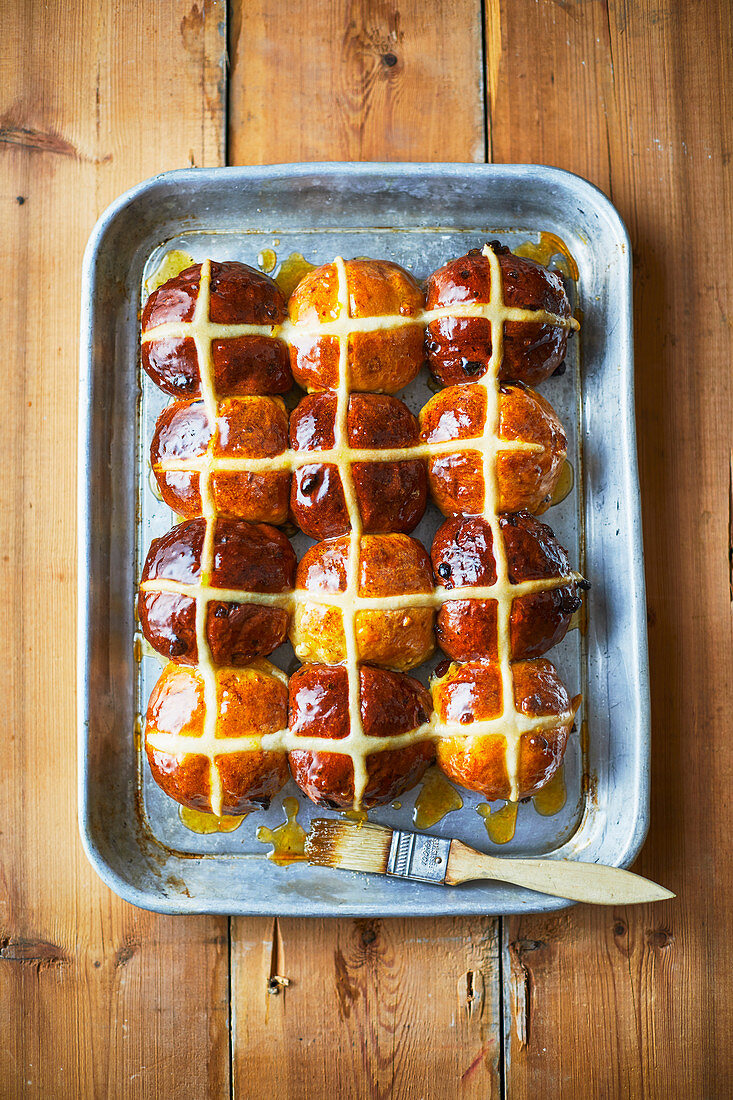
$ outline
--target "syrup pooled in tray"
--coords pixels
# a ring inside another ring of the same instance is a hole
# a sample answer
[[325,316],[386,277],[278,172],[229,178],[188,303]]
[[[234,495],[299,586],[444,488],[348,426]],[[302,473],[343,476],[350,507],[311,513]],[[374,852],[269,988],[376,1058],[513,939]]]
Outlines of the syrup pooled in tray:
[[179,817],[184,826],[191,831],[201,834],[226,833],[236,830],[247,815],[236,816],[232,815],[224,815],[220,816],[195,810],[184,806],[179,806]]
[[547,817],[553,816],[562,810],[567,800],[567,794],[563,767],[561,766],[549,782],[532,797],[535,810],[540,814]]
[[304,276],[316,266],[305,259],[301,253],[293,252],[282,261],[279,271],[275,277],[275,281],[285,297],[289,298],[295,288]]
[[539,242],[527,242],[511,250],[515,255],[530,259],[548,268],[552,258],[557,256],[555,267],[567,278],[577,282],[579,275],[577,264],[568,249],[564,241],[553,233],[542,231],[539,235]]
[[257,262],[262,271],[269,274],[275,268],[277,261],[277,254],[273,249],[268,248],[262,250],[258,255]]
[[496,844],[505,844],[514,838],[518,808],[518,804],[514,802],[507,802],[504,806],[493,812],[489,803],[482,803],[477,806],[476,811],[483,819],[489,839]]
[[367,812],[363,810],[350,809],[343,812],[342,815],[345,819],[349,820],[359,825],[364,824],[368,819]]
[[297,798],[291,796],[283,799],[283,808],[286,814],[286,822],[272,830],[265,826],[260,826],[257,830],[256,836],[260,842],[273,845],[273,850],[267,853],[267,858],[279,866],[285,866],[295,862],[306,860],[304,849],[306,833],[297,821],[297,814],[299,810],[299,803]]
[[448,813],[461,809],[463,805],[463,800],[458,792],[444,777],[439,771],[429,772],[417,797],[413,812],[413,822],[420,829],[428,828],[440,822]]
[[145,282],[145,290],[148,295],[152,294],[155,290],[169,280],[174,278],[187,268],[194,264],[194,259],[187,253],[181,250],[172,250],[165,254],[156,270]]
[[566,459],[556,486],[549,503],[549,507],[562,503],[571,493],[574,486],[574,469],[571,463]]

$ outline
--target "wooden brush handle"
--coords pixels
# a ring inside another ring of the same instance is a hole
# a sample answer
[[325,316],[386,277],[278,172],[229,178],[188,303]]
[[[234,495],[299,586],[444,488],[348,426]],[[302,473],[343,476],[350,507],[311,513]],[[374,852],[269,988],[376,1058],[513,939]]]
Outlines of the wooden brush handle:
[[657,901],[672,898],[676,896],[661,886],[623,869],[590,863],[560,860],[496,858],[479,852],[454,839],[451,846],[445,882],[450,885],[477,879],[491,879],[505,881],[543,893],[582,902],[606,905],[618,905]]

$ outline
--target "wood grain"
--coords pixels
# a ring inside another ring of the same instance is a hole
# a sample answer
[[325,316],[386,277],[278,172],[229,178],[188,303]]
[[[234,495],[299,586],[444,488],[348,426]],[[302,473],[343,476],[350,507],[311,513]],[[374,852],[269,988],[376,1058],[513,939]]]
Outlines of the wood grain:
[[438,0],[426,6],[421,0],[408,0],[398,5],[387,0],[331,0],[315,4],[312,0],[290,0],[286,5],[274,0],[235,1],[232,5],[230,40],[229,159],[234,164],[319,160],[408,160],[483,161],[485,147],[481,49],[481,6],[478,0]]
[[[236,919],[232,923],[234,1096],[249,1097],[252,1081],[260,1081],[263,1093],[308,1100],[325,1098],[494,1096],[499,1094],[498,967],[494,948],[496,921],[281,921],[276,924]],[[279,4],[262,2],[232,6],[229,148],[232,163],[317,159],[484,160],[480,4],[463,0],[444,0],[426,7],[415,0],[399,6],[383,3]],[[293,983],[278,996],[265,992],[274,965]]]
[[731,970],[724,963],[731,937],[730,862],[722,858],[733,824],[726,783],[733,772],[729,717],[733,706],[729,533],[730,448],[733,407],[731,380],[731,7],[722,0],[705,5],[661,3],[542,3],[504,4],[490,28],[491,149],[496,160],[536,159],[584,174],[610,194],[630,229],[634,249],[637,405],[647,579],[653,720],[651,832],[636,869],[679,893],[674,903],[607,912],[581,907],[565,915],[508,920],[504,940],[505,1001],[512,1030],[506,1077],[508,1097],[537,1094],[576,1097],[728,1097],[733,1088],[729,1043],[731,1031]]
[[2,865],[0,889],[0,1093],[4,1097],[224,1096],[229,1086],[227,920],[161,918],[121,903],[97,878],[83,855],[77,836],[74,684],[76,487],[75,482],[79,282],[82,250],[97,215],[120,191],[161,169],[222,161],[224,132],[219,63],[224,48],[218,25],[225,20],[224,3],[130,2],[123,5],[71,2],[60,5],[20,0],[3,5],[2,79],[0,113],[0,239],[5,277],[0,297],[4,341],[5,421],[9,436],[0,493],[5,630],[13,640],[3,665],[6,711],[2,770]]
[[[235,1026],[233,1096],[252,1097],[253,1082],[260,1082],[260,1095],[274,1095],[280,1100],[361,1100],[394,1097],[480,1097],[484,1100],[499,1096],[500,1033],[496,992],[497,954],[496,922],[489,920],[322,920],[235,920],[232,963]],[[288,981],[286,986],[272,982],[272,974]]]

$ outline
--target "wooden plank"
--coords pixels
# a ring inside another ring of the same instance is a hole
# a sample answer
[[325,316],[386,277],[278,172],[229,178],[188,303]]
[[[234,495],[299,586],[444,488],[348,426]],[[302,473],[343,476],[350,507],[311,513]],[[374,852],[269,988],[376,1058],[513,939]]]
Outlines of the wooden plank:
[[[494,920],[277,921],[232,920],[232,963],[234,1096],[249,1097],[255,1080],[262,1094],[311,1100],[336,1097],[430,1096],[432,1100],[459,1095],[489,1097],[499,1093],[498,974]],[[418,0],[395,6],[377,2],[279,5],[272,0],[232,5],[230,51],[231,72],[229,146],[232,163],[263,163],[304,159],[484,160],[480,4],[468,0],[446,0],[430,5],[430,16]],[[273,967],[292,982],[281,994],[266,993]]]
[[563,915],[509,920],[505,932],[505,997],[511,1029],[507,1068],[507,1096],[560,1095],[567,1097],[728,1097],[733,1089],[729,1042],[731,1030],[731,972],[725,964],[731,935],[730,862],[722,858],[733,824],[727,782],[733,770],[729,718],[733,702],[730,574],[731,314],[731,7],[722,0],[704,6],[672,3],[506,4],[488,21],[493,155],[498,161],[537,160],[581,172],[611,195],[630,229],[634,248],[637,402],[647,577],[653,720],[652,827],[637,869],[679,893],[674,903],[616,911],[580,907]]
[[481,5],[475,0],[440,0],[426,7],[422,0],[408,0],[398,5],[379,0],[313,2],[309,0],[289,0],[286,6],[275,0],[235,1],[232,5],[230,42],[229,155],[231,164],[326,160],[415,160],[478,161],[485,160],[481,51]]
[[[494,920],[330,920],[234,920],[232,954],[234,1042],[234,1097],[252,1097],[253,1082],[259,1082],[259,1095],[274,1095],[280,1100],[324,1100],[328,1097],[363,1100],[368,1097],[497,1098],[500,1034],[496,993],[498,929]],[[274,973],[290,982],[280,988],[270,980]]]
[[3,869],[0,881],[0,1091],[4,1097],[224,1096],[228,1089],[228,931],[226,919],[158,917],[123,904],[98,880],[81,851],[76,828],[75,729],[75,466],[77,347],[81,253],[97,215],[120,191],[161,169],[221,162],[224,133],[219,61],[223,52],[224,2],[129,2],[123,5],[76,0],[61,5],[19,0],[4,5],[0,123],[0,238],[5,278],[0,296],[5,362],[6,475],[0,483],[6,632],[13,640],[4,664],[5,750],[1,772]]

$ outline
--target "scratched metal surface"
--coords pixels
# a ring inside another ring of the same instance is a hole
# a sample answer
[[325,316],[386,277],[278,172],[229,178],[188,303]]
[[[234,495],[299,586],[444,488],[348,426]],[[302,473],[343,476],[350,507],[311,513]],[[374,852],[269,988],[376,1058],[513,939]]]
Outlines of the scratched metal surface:
[[[567,804],[557,816],[541,817],[530,802],[520,806],[514,840],[500,849],[491,844],[475,807],[483,799],[461,790],[464,806],[430,830],[503,854],[543,854],[626,865],[642,844],[648,817],[648,690],[641,532],[634,432],[630,257],[625,229],[605,197],[578,177],[536,166],[330,164],[185,171],[161,175],[123,196],[102,216],[88,245],[84,270],[81,368],[79,622],[80,829],[90,861],[114,890],[135,904],[164,911],[321,915],[502,913],[558,908],[567,902],[491,882],[447,889],[298,865],[273,867],[255,835],[258,826],[283,822],[282,797],[299,794],[301,823],[322,814],[290,782],[266,813],[253,814],[233,833],[202,836],[183,827],[175,804],[158,789],[134,743],[133,730],[161,668],[155,658],[134,659],[136,581],[150,540],[170,528],[173,514],[149,490],[147,453],[156,417],[168,399],[139,371],[138,336],[142,281],[172,247],[198,258],[238,259],[255,266],[259,250],[272,247],[280,260],[297,251],[316,264],[340,254],[389,257],[423,278],[442,263],[495,235],[513,247],[547,229],[563,239],[580,268],[576,303],[585,314],[580,340],[571,341],[566,374],[541,386],[565,425],[577,483],[571,495],[544,517],[592,582],[586,635],[574,630],[550,655],[572,693],[582,690],[587,753],[572,735],[566,757]],[[400,798],[403,807],[370,811],[372,820],[409,828],[417,789]],[[416,413],[435,390],[423,375],[400,396]],[[442,519],[432,505],[415,533],[428,547]],[[281,668],[293,667],[289,644],[272,655]],[[299,556],[312,541],[299,534],[293,540]],[[415,673],[425,682],[439,657]]]

